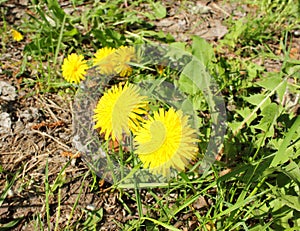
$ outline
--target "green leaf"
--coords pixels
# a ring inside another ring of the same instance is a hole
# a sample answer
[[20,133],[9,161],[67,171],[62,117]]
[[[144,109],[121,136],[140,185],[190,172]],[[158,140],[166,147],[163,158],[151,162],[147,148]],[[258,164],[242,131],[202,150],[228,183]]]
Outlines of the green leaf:
[[285,202],[285,204],[291,208],[296,210],[299,211],[300,211],[300,198],[298,194],[298,196],[288,195],[281,195],[281,199]]
[[65,36],[68,37],[72,37],[80,33],[78,31],[76,28],[72,28],[74,29],[64,31],[63,36],[64,34],[64,38]]
[[292,179],[299,185],[300,185],[300,169],[298,165],[293,161],[291,160],[289,164],[287,165],[283,171],[286,175]]
[[248,97],[243,97],[245,101],[246,101],[251,104],[256,106],[260,104],[261,102],[266,99],[266,100],[261,106],[261,109],[263,109],[263,108],[271,103],[271,101],[268,97],[267,100],[265,95],[261,94],[255,94],[253,95],[252,95]]
[[288,132],[282,143],[279,148],[279,149],[275,154],[274,158],[271,163],[270,166],[271,167],[275,167],[288,161],[289,160],[289,156],[287,152],[286,153],[287,148],[290,144],[294,134],[300,126],[300,117],[299,115]]
[[198,36],[193,36],[192,39],[193,39],[192,48],[192,54],[200,60],[203,64],[203,65],[207,67],[208,64],[211,63],[211,62],[214,57],[214,51],[211,45],[204,39]]
[[276,92],[281,102],[286,91],[287,81],[282,79],[280,75],[276,73],[276,75],[272,76],[266,78],[261,81],[257,82],[256,84],[270,91],[271,91],[275,88],[283,81],[285,82],[277,88]]
[[240,18],[242,19],[235,21],[235,24],[232,28],[231,26],[230,32],[226,34],[224,39],[222,40],[221,41],[221,45],[228,45],[232,47],[236,47],[235,46],[238,40],[247,28],[247,24],[245,22],[244,18]]
[[150,218],[146,217],[142,217],[139,219],[144,220],[148,220],[167,229],[167,230],[174,231],[181,231],[173,226],[169,225],[157,220]]
[[233,122],[229,122],[228,125],[228,127],[233,131],[237,131],[235,130],[239,129],[240,125],[241,127],[242,122],[238,122],[234,121]]
[[10,189],[13,185],[15,183],[16,179],[19,174],[21,170],[18,170],[13,176],[9,183],[4,186],[4,190],[1,192],[0,199],[0,208],[1,206],[2,205],[4,201],[7,196],[8,193]]
[[282,79],[280,75],[276,73],[276,75],[272,76],[268,76],[264,79],[259,81],[260,82],[256,82],[256,84],[266,89],[271,91],[272,90],[282,81]]
[[12,230],[12,228],[18,224],[23,218],[22,216],[21,218],[17,218],[5,224],[0,224],[0,230],[3,231],[8,230]]
[[161,19],[166,17],[167,13],[167,11],[165,7],[159,2],[152,2],[152,6],[155,14],[156,19]]
[[[179,85],[179,89],[183,92],[194,95],[198,93],[200,89],[199,89],[194,80],[195,79],[199,76],[198,66],[196,61],[193,61],[191,62],[185,66],[184,71],[180,76],[178,83]],[[200,82],[200,77],[199,80]]]
[[274,103],[272,103],[263,108],[263,109],[260,115],[264,116],[263,117],[257,126],[254,126],[257,128],[266,132],[272,130],[274,133],[274,129],[272,125],[275,123],[278,115],[278,105]]
[[168,48],[169,48],[168,52],[167,52],[166,56],[168,56],[172,58],[177,59],[177,60],[181,58],[188,53],[185,50],[185,48],[186,44],[181,42],[174,42],[170,44]]
[[281,86],[280,85],[276,91],[280,100],[281,103],[283,100],[284,94],[286,93],[287,87],[287,82],[285,79],[284,82]]
[[243,64],[247,67],[246,68],[248,74],[249,80],[247,81],[251,80],[251,82],[256,78],[257,78],[258,73],[264,70],[264,67],[261,66],[255,63],[248,61]]
[[243,119],[247,118],[250,115],[249,119],[246,122],[247,125],[249,126],[253,120],[257,118],[257,114],[255,113],[251,115],[252,110],[250,108],[246,107],[247,108],[244,108],[237,110],[237,113],[241,115]]

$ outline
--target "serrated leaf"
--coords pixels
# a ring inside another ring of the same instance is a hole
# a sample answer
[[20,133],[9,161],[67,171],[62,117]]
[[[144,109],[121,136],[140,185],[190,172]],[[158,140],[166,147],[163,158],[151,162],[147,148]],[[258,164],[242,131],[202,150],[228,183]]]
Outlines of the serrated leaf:
[[279,75],[269,76],[267,77],[262,80],[261,80],[255,83],[258,85],[268,90],[272,91],[282,80],[281,76],[278,74]]
[[[245,101],[246,101],[251,104],[256,106],[260,104],[264,99],[265,101],[266,96],[262,94],[255,94],[253,95],[252,95],[248,97],[243,97]],[[263,108],[271,103],[271,100],[268,98],[261,107],[262,110]]]
[[[247,107],[248,108],[244,108],[237,110],[237,113],[241,115],[243,119],[247,118],[251,113],[252,111],[251,109]],[[247,120],[246,124],[249,126],[252,121],[256,118],[257,118],[257,114],[256,113],[254,114]]]
[[289,164],[285,167],[284,172],[284,173],[300,185],[300,169],[298,165],[293,161],[291,160]]
[[290,144],[294,134],[300,126],[300,116],[297,117],[297,118],[290,129],[287,133],[283,141],[280,146],[278,151],[276,152],[274,157],[270,165],[270,167],[275,167],[279,165],[280,164],[282,164],[289,160],[289,156],[287,152],[287,148]]
[[276,91],[280,100],[281,103],[283,100],[284,95],[287,89],[287,82],[285,79],[284,82]]
[[300,211],[300,198],[299,196],[287,195],[281,195],[281,199],[285,202],[285,204],[291,208],[296,209],[298,211]]
[[266,89],[267,90],[271,91],[277,87],[282,81],[284,81],[284,83],[280,85],[276,91],[281,102],[286,91],[287,83],[287,81],[285,80],[282,80],[282,77],[278,74],[276,74],[276,75],[268,77],[258,82],[256,82],[256,84]]
[[241,126],[242,122],[237,122],[233,121],[235,122],[228,123],[229,129],[230,127],[232,131],[235,131],[236,130]]
[[278,105],[274,103],[272,103],[263,108],[261,114],[259,114],[263,116],[263,117],[257,126],[254,126],[257,128],[267,132],[268,130],[272,129],[272,126],[276,121],[278,114]]

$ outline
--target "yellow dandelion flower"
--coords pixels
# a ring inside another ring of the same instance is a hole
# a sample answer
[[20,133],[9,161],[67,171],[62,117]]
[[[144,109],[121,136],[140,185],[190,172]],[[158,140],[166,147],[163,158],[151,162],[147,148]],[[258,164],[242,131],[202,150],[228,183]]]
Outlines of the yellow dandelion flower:
[[130,65],[129,64],[130,62],[135,60],[136,59],[136,55],[134,47],[121,46],[116,50],[114,58],[115,64],[115,70],[121,77],[125,77],[131,75],[132,71],[132,69]]
[[115,67],[115,63],[113,60],[113,56],[115,52],[116,49],[114,48],[104,47],[104,48],[97,50],[97,51],[94,56],[96,57],[93,60],[93,65],[98,67],[100,74],[110,75],[115,73],[114,69]]
[[86,63],[86,59],[85,61],[83,55],[78,55],[74,53],[70,55],[68,55],[68,57],[64,59],[62,67],[62,74],[65,79],[69,82],[71,83],[73,82],[77,84],[82,80],[86,79],[85,78],[86,70],[88,69],[88,65]]
[[13,39],[14,40],[18,42],[22,40],[23,38],[23,36],[19,31],[12,29],[11,32]]
[[172,107],[167,112],[160,108],[158,112],[154,112],[154,115],[144,122],[140,129],[134,134],[136,135],[134,139],[136,147],[137,147],[136,151],[145,168],[149,168],[152,173],[161,174],[168,177],[171,168],[181,171],[185,168],[189,160],[193,159],[197,155],[198,149],[196,144],[198,141],[195,137],[195,130],[188,125],[188,116],[183,116],[183,114],[180,110],[176,112]]
[[126,83],[123,87],[123,89],[121,83],[119,85],[115,85],[104,94],[99,101],[94,111],[95,113],[94,117],[93,117],[96,122],[95,128],[101,128],[100,133],[105,133],[105,140],[108,140],[111,135],[112,140],[122,140],[122,133],[129,135],[130,130],[134,132],[138,129],[139,125],[142,120],[142,115],[145,114],[148,103],[145,96],[140,96],[138,87],[134,85]]

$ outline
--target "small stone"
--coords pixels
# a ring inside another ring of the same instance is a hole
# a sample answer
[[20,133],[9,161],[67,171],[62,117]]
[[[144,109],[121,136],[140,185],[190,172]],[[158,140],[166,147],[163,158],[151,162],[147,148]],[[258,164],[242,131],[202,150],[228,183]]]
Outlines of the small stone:
[[193,207],[196,209],[200,209],[204,207],[207,207],[208,205],[204,197],[205,196],[201,196],[193,203]]
[[34,120],[39,118],[39,112],[37,108],[31,107],[21,112],[19,116],[21,118],[23,122],[30,122]]
[[76,158],[72,158],[74,159],[71,159],[71,164],[72,166],[76,166]]
[[11,133],[11,128],[12,122],[9,114],[5,112],[4,112],[0,114],[0,134]]
[[12,198],[14,195],[14,191],[11,189],[9,189],[7,194],[8,198]]
[[300,30],[295,30],[294,32],[294,36],[299,37],[300,37]]
[[8,83],[3,81],[0,81],[0,99],[8,101],[13,101],[15,100],[17,96],[16,92],[16,88]]
[[90,211],[95,211],[96,209],[97,208],[93,205],[90,204],[86,206],[86,209]]

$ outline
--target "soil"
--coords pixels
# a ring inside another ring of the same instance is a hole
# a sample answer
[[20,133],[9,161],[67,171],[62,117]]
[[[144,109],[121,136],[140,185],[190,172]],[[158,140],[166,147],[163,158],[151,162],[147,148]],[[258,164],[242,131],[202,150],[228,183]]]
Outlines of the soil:
[[[36,222],[40,220],[46,228],[46,218],[45,185],[62,185],[61,189],[56,189],[49,197],[50,208],[49,212],[51,224],[55,224],[57,214],[60,213],[59,222],[59,231],[69,223],[76,230],[82,229],[82,224],[90,215],[94,211],[99,211],[99,217],[103,216],[99,225],[99,230],[119,230],[122,223],[139,216],[136,205],[134,191],[127,190],[122,194],[109,188],[109,183],[104,183],[98,177],[96,182],[90,173],[87,177],[83,177],[89,170],[86,164],[78,157],[74,156],[76,152],[72,145],[72,96],[65,94],[50,93],[32,94],[36,91],[23,84],[23,80],[32,78],[33,70],[26,70],[23,75],[18,76],[23,58],[23,50],[26,40],[19,43],[10,41],[4,46],[1,42],[1,49],[5,50],[0,58],[0,154],[0,195],[6,195],[4,201],[0,200],[0,225],[13,221],[19,221],[11,230],[31,230],[40,225]],[[218,1],[164,1],[167,11],[167,17],[153,22],[157,30],[172,34],[177,41],[190,42],[192,34],[199,35],[212,43],[216,43],[229,31],[223,20],[232,16],[237,18],[245,16],[250,9],[243,5],[232,5]],[[5,20],[8,25],[18,25],[25,15],[29,4],[24,0],[12,0],[2,4],[1,8],[6,10]],[[186,214],[178,214],[178,221],[174,221],[174,226],[182,230],[191,230],[195,228],[197,218],[191,212]],[[153,197],[145,191],[141,190],[142,201],[144,205],[154,202]],[[203,197],[193,204],[194,208],[200,210],[210,205]],[[157,195],[163,195],[164,189],[156,189]],[[151,214],[153,218],[158,217],[159,213]],[[123,208],[122,201],[126,203],[128,208]],[[48,179],[45,179],[45,171],[48,171]],[[4,22],[0,21],[0,26],[4,27]],[[58,208],[58,201],[60,201],[60,212]],[[174,200],[170,196],[170,204]],[[73,206],[78,203],[74,211]],[[61,182],[54,181],[59,178]],[[269,68],[274,68],[270,63]],[[49,229],[54,230],[53,225]],[[299,53],[295,53],[299,58]],[[295,44],[299,44],[298,40]]]

